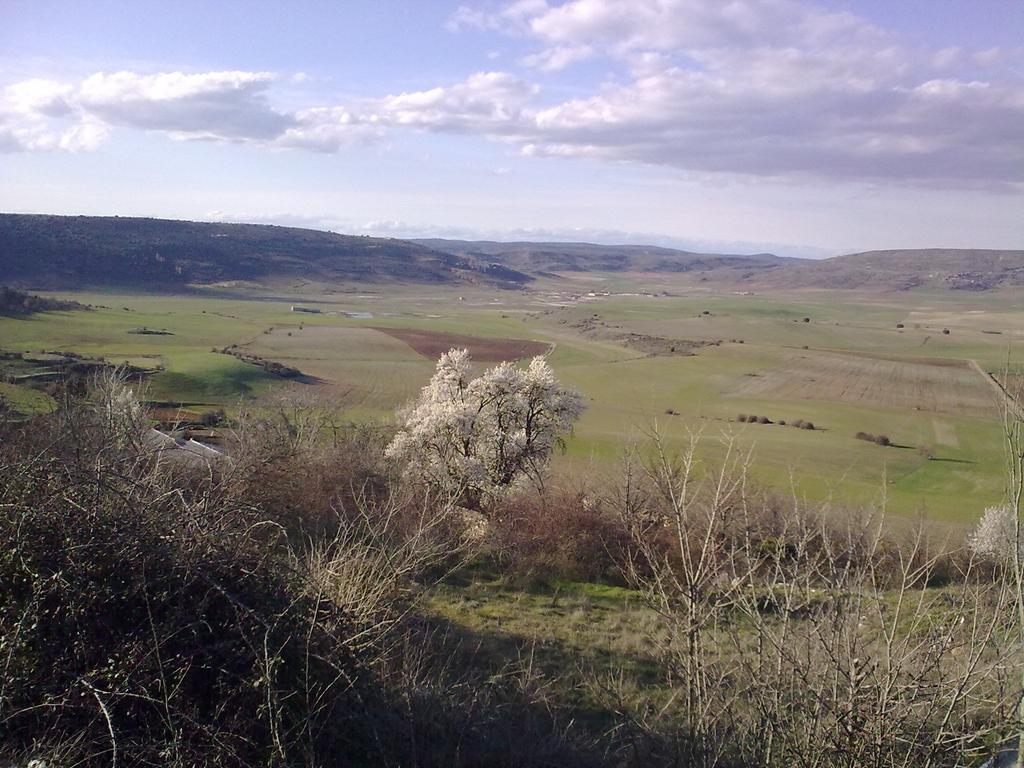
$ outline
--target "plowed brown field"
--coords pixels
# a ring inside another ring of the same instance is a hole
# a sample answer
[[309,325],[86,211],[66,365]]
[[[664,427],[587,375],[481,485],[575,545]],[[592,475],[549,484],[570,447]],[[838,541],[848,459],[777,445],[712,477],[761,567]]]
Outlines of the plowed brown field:
[[430,359],[435,359],[452,348],[467,348],[474,360],[484,362],[510,361],[542,354],[549,350],[549,344],[530,340],[516,339],[486,338],[460,334],[410,329],[380,327],[375,329],[392,337],[403,341],[419,354]]

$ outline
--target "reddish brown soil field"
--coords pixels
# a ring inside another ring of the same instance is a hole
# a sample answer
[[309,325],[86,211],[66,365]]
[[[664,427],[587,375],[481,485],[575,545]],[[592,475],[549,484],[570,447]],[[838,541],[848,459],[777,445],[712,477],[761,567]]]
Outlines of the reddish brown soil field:
[[482,362],[497,362],[535,356],[547,352],[549,348],[548,344],[531,340],[515,339],[485,338],[459,334],[421,330],[379,327],[375,329],[407,344],[419,354],[430,359],[436,359],[453,347],[468,349],[473,359]]

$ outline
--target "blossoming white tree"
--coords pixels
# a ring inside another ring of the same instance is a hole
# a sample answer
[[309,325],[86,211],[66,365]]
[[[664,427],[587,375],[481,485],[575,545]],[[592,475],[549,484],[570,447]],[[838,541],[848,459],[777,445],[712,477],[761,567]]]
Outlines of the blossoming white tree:
[[585,408],[581,394],[561,386],[543,357],[535,357],[525,370],[510,363],[499,364],[473,379],[469,351],[453,349],[440,357],[435,374],[413,405],[399,414],[401,428],[386,450],[386,456],[405,463],[407,475],[442,492],[456,496],[465,505],[475,509],[486,505],[525,475],[539,480],[551,453]]
[[968,538],[968,543],[973,553],[1006,563],[1013,560],[1015,543],[1018,548],[1024,549],[1024,542],[1018,542],[1015,510],[1009,505],[1004,504],[986,508],[977,526]]
[[123,366],[115,368],[104,368],[94,375],[90,383],[90,394],[95,412],[101,424],[113,445],[120,449],[137,446],[146,425],[146,417],[145,412],[135,393],[129,385],[128,372]]

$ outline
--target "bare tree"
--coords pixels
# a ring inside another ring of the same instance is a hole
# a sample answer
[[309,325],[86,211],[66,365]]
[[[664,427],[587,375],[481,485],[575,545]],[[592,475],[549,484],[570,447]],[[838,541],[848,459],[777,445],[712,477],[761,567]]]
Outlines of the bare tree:
[[648,711],[631,719],[639,728],[677,733],[676,759],[684,765],[713,766],[737,763],[771,766],[945,766],[972,757],[1006,724],[1010,702],[1004,676],[1020,660],[1015,647],[1007,647],[1008,617],[1014,593],[1001,573],[981,566],[974,556],[940,549],[920,530],[902,539],[893,534],[882,511],[843,521],[801,502],[795,494],[789,505],[755,494],[748,481],[749,454],[741,453],[730,436],[724,438],[722,463],[710,470],[698,460],[698,437],[674,454],[656,431],[646,460],[631,460],[617,501],[635,547],[624,572],[662,621],[652,641],[665,667],[674,698],[655,716]]

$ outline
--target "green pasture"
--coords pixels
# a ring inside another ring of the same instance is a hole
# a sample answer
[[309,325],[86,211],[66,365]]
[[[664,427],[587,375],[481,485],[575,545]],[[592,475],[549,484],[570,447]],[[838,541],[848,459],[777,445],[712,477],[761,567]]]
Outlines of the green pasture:
[[[742,382],[792,363],[796,355],[860,354],[894,360],[977,360],[986,370],[999,371],[1024,331],[1024,315],[1013,296],[933,293],[861,296],[850,292],[807,292],[778,297],[669,291],[675,295],[616,295],[578,300],[574,294],[613,289],[635,290],[646,278],[588,276],[588,280],[551,280],[528,292],[417,286],[360,286],[303,296],[197,293],[184,296],[78,293],[58,294],[98,307],[89,312],[39,314],[25,319],[0,318],[0,349],[25,352],[68,351],[152,369],[150,398],[225,406],[279,386],[311,386],[340,401],[354,419],[382,419],[416,394],[430,377],[434,363],[373,327],[398,327],[490,337],[536,339],[553,345],[549,360],[563,381],[584,393],[589,406],[555,469],[581,479],[595,472],[606,480],[629,444],[644,442],[644,431],[656,426],[676,446],[701,433],[701,456],[710,466],[723,457],[725,435],[739,452],[752,451],[752,475],[774,488],[842,506],[886,504],[890,512],[956,523],[970,522],[1004,492],[1001,432],[993,413],[940,411],[847,402],[828,393],[800,398],[743,396]],[[621,342],[627,333],[723,343],[699,348],[694,356],[650,356]],[[302,370],[314,383],[299,385],[271,376],[258,367],[212,350],[231,345]],[[812,420],[816,430],[736,422],[739,413],[767,416],[772,421]],[[889,435],[895,446],[886,448],[854,438],[858,431]],[[10,401],[31,391],[8,383],[3,393]],[[320,309],[321,315],[291,312],[292,305]],[[596,315],[598,324],[586,332],[579,323]],[[136,335],[138,328],[166,331],[168,335]],[[918,446],[930,446],[933,458],[921,454]]]

